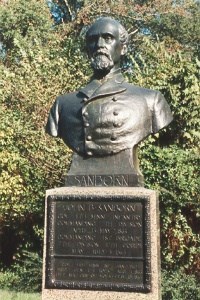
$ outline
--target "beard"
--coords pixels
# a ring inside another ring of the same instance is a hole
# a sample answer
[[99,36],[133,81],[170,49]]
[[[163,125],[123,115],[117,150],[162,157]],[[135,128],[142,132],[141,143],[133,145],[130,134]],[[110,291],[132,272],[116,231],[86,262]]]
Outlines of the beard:
[[95,53],[95,54],[91,59],[91,65],[94,70],[99,71],[104,71],[106,72],[111,70],[114,65],[114,63],[111,57],[107,51],[103,50],[100,50]]

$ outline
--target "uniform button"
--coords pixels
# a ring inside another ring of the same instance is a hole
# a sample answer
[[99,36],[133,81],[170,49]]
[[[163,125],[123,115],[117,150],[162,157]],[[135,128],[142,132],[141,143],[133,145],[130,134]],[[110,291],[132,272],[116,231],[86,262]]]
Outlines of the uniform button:
[[114,110],[113,115],[117,116],[119,114],[116,110],[115,112]]
[[113,141],[117,140],[117,137],[115,136],[111,136],[111,140]]
[[83,98],[83,102],[86,102],[88,100],[85,96],[85,98]]
[[117,99],[114,95],[112,99],[115,103],[117,100]]
[[91,151],[87,151],[87,155],[90,156],[92,156],[93,153]]
[[87,117],[85,116],[88,116],[88,112],[85,112],[84,111],[83,116]]
[[85,127],[89,127],[90,124],[89,123],[85,123],[84,125]]
[[92,140],[92,138],[89,134],[89,136],[87,136],[87,140],[90,141]]

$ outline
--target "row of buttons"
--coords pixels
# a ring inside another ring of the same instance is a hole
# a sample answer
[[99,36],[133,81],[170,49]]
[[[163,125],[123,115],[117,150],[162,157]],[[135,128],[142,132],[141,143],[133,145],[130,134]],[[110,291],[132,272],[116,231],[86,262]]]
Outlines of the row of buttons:
[[[112,141],[118,140],[116,139],[118,138],[114,135],[112,135],[110,139]],[[91,141],[92,140],[92,136],[90,135],[89,134],[86,138],[87,141]],[[120,115],[119,114],[119,112],[115,110],[114,112],[113,110],[113,115],[116,116]],[[87,155],[90,156],[94,155],[93,154],[93,152],[91,151],[87,151]],[[87,117],[88,116],[88,112],[86,111],[84,111],[83,114],[84,117]],[[87,121],[85,124],[84,122],[84,127],[86,127],[86,128],[90,126],[90,125]],[[117,100],[117,99],[114,95],[112,98],[112,101],[116,102]],[[114,128],[115,127],[119,127],[119,123],[113,123]],[[83,102],[87,102],[88,100],[89,99],[85,98],[84,97]]]
[[[117,101],[117,97],[115,96],[113,96],[112,99],[115,103]],[[82,98],[84,99],[81,101],[86,102],[88,101],[88,98],[84,97],[86,98]]]
[[[111,136],[110,140],[114,141],[118,139],[117,138],[114,134],[113,136]],[[91,141],[92,140],[92,136],[88,135],[86,138],[87,141]]]

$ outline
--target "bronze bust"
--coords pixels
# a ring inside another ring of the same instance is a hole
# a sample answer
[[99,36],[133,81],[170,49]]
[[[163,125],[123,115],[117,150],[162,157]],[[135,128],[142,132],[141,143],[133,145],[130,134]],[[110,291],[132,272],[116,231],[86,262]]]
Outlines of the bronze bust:
[[172,120],[172,115],[168,104],[163,96],[160,92],[136,86],[125,81],[120,69],[120,58],[127,52],[128,34],[121,24],[117,21],[108,17],[103,17],[98,19],[88,30],[86,36],[86,43],[88,55],[91,60],[91,65],[94,72],[92,79],[87,86],[75,92],[60,96],[56,100],[51,109],[46,127],[46,132],[52,136],[62,138],[66,145],[70,147],[75,153],[69,175],[88,174],[134,174],[135,178],[130,185],[135,186],[143,186],[143,181],[142,176],[139,170],[137,159],[137,144],[150,134],[155,133],[169,124]]

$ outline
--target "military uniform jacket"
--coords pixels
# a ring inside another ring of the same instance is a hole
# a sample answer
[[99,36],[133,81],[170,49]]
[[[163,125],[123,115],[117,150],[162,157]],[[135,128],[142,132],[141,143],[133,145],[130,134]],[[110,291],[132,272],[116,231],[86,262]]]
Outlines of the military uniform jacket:
[[70,93],[57,98],[51,109],[46,127],[46,132],[55,137],[59,137],[73,150],[83,156],[100,156],[113,154],[133,147],[150,134],[158,132],[162,128],[166,126],[172,121],[172,117],[170,109],[164,97],[160,92],[135,86],[126,82],[120,72],[111,78],[107,77],[103,82],[96,80],[92,80],[88,85],[77,92]]

